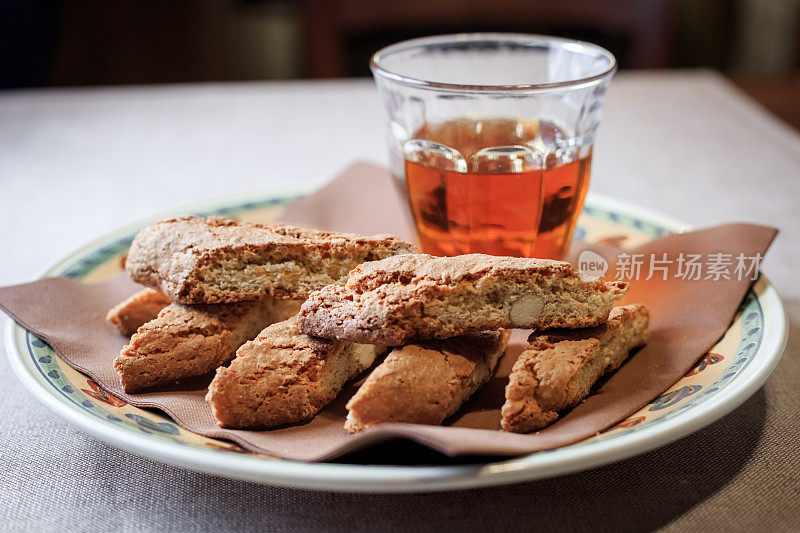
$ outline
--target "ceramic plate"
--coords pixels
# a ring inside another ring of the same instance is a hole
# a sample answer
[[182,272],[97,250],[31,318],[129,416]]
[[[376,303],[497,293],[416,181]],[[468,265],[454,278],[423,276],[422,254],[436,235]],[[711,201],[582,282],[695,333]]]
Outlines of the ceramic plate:
[[[200,471],[270,484],[341,491],[397,492],[442,490],[518,482],[576,471],[626,458],[668,443],[708,425],[738,406],[762,385],[780,359],[786,340],[786,318],[780,301],[770,283],[762,276],[748,293],[726,335],[675,386],[618,425],[590,439],[557,449],[491,463],[447,466],[380,466],[328,463],[304,463],[245,453],[232,443],[203,437],[182,429],[168,418],[152,411],[136,408],[102,391],[93,381],[61,362],[49,346],[9,320],[6,331],[6,347],[13,369],[28,389],[57,414],[100,439],[118,447],[163,462]],[[582,240],[612,242],[628,248],[669,233],[685,230],[686,226],[667,217],[599,195],[590,195],[575,236]],[[45,272],[43,276],[66,276],[87,281],[103,281],[121,270],[121,259],[137,230],[153,222],[149,219],[134,227],[121,229],[76,251]],[[267,194],[256,198],[236,199],[181,210],[203,215],[220,214],[257,222],[271,222],[280,212],[283,205],[297,195]]]

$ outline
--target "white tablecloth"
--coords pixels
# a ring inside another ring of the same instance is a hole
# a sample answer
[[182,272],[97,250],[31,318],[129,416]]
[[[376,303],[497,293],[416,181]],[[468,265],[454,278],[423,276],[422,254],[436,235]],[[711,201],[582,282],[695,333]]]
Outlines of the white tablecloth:
[[[598,526],[650,529],[659,527],[800,528],[800,457],[797,426],[800,415],[800,341],[792,330],[786,355],[768,384],[739,410],[703,431],[657,452],[587,473],[510,487],[437,495],[374,496],[336,495],[259,486],[190,472],[145,460],[102,444],[49,413],[14,378],[5,356],[0,358],[0,525],[34,531],[110,530],[231,530],[362,529],[388,525],[410,529],[456,527],[476,528],[571,525],[576,528]],[[382,163],[386,159],[379,99],[370,80],[326,82],[215,84],[124,88],[0,92],[0,284],[30,281],[58,258],[111,229],[185,204],[256,190],[308,188],[320,184],[356,158]],[[699,226],[741,220],[774,225],[782,230],[763,266],[787,305],[793,330],[800,326],[800,292],[795,263],[800,257],[800,136],[736,92],[721,76],[708,72],[618,74],[611,86],[596,147],[590,189],[640,204]],[[741,420],[761,420],[760,427],[744,427]]]

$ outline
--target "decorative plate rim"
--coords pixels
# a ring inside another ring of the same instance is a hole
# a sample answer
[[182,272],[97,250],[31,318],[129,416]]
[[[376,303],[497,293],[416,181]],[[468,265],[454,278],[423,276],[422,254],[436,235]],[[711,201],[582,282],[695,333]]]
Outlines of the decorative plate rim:
[[[728,386],[716,391],[712,401],[701,402],[666,420],[617,437],[535,453],[487,464],[444,466],[380,466],[333,463],[309,463],[285,460],[266,460],[262,457],[204,449],[158,438],[87,415],[56,394],[54,389],[37,380],[24,363],[20,343],[28,332],[9,319],[5,329],[5,345],[12,368],[18,377],[36,398],[58,415],[103,441],[133,453],[192,470],[263,483],[309,489],[355,492],[415,492],[458,489],[520,482],[582,470],[624,459],[667,444],[702,428],[732,411],[758,390],[778,363],[786,343],[788,326],[787,317],[777,293],[767,279],[762,275],[753,288],[765,316],[762,342],[749,365],[735,379],[739,387]],[[80,255],[165,216],[188,211],[218,209],[254,198],[286,198],[306,193],[308,188],[265,191],[228,197],[171,210],[104,234],[52,264],[38,277],[44,277],[60,269]],[[589,193],[586,206],[618,212],[642,219],[675,232],[687,231],[691,226],[678,220],[643,207],[596,193]]]

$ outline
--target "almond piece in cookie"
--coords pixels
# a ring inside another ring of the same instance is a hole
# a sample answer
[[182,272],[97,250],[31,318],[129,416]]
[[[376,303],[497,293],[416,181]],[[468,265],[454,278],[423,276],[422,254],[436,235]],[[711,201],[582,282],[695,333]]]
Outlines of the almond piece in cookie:
[[313,230],[282,225],[260,225],[216,217],[184,216],[161,221],[139,232],[132,244],[126,262],[126,269],[134,281],[161,291],[175,301],[186,304],[221,303],[275,298],[302,299],[313,291],[329,284],[343,283],[351,269],[363,262],[416,251],[414,246],[395,237],[387,235],[366,236]]
[[508,330],[473,334],[440,341],[434,341],[421,345],[412,345],[394,349],[371,374],[347,404],[348,414],[344,428],[352,433],[366,429],[377,424],[390,422],[438,425],[455,413],[470,396],[490,379],[493,374],[499,358],[505,351],[509,336]]
[[433,338],[447,338],[468,333],[505,328],[589,327],[604,323],[614,303],[627,291],[627,283],[582,279],[579,272],[566,262],[537,259],[501,257],[473,254],[450,257],[438,257],[422,254],[407,254],[363,264],[352,270],[345,286],[328,286],[311,294],[300,310],[301,332],[322,337],[395,346]]
[[558,411],[571,407],[581,402],[589,393],[592,386],[602,374],[617,369],[628,356],[631,349],[644,345],[648,338],[649,312],[647,306],[640,304],[613,308],[606,324],[597,327],[573,330],[556,330],[530,336],[530,345],[520,356],[514,365],[506,390],[506,401],[502,409],[502,428],[508,432],[525,433],[544,428],[558,418]]
[[148,322],[137,331],[115,360],[114,365],[125,391],[129,393],[139,392],[156,386],[170,384],[186,378],[200,376],[217,368],[234,357],[236,351],[243,343],[253,338],[266,326],[296,313],[300,305],[299,301],[266,300],[229,304],[188,306],[174,303],[163,309],[155,319]]
[[158,291],[148,288],[139,291],[124,301],[109,310],[106,316],[106,320],[118,328],[121,334],[129,336],[136,332],[138,328],[157,317],[160,311],[170,304],[171,300]]
[[356,344],[310,337],[299,332],[296,317],[265,328],[254,340],[244,344],[228,367],[219,368],[206,397],[220,426],[230,428],[268,428],[311,419],[338,395],[345,383],[373,364],[375,358],[385,350],[380,346]]

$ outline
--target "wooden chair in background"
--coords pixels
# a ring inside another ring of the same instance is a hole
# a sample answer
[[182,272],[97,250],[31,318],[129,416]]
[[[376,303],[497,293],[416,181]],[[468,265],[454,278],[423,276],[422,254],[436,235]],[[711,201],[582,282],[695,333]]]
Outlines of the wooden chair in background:
[[[611,49],[624,67],[645,68],[662,68],[670,66],[672,29],[672,0],[558,0],[413,0],[393,1],[369,0],[300,0],[299,5],[304,37],[306,75],[317,79],[367,74],[367,57],[378,48],[400,39],[432,34],[471,31],[507,31],[552,34],[592,40]],[[368,43],[375,49],[358,50]]]

